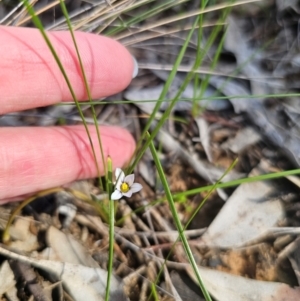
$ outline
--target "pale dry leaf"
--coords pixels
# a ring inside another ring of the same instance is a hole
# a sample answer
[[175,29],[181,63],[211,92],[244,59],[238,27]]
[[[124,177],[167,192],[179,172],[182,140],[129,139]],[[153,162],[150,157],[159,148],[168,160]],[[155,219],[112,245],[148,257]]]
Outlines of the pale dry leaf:
[[[64,287],[75,301],[95,300],[100,301],[104,300],[106,289],[107,273],[108,272],[100,268],[92,268],[77,264],[65,263],[49,260],[39,260],[20,255],[0,247],[0,254],[11,259],[17,260],[31,265],[48,273],[62,281]],[[117,301],[127,300],[123,293],[121,282],[113,276],[111,277],[110,294],[110,300]]]
[[[135,105],[138,107],[143,111],[148,114],[152,113],[156,105],[157,100],[158,100],[163,89],[163,85],[159,85],[155,87],[153,87],[140,89],[134,88],[129,88],[124,94],[125,98],[131,101],[136,101]],[[159,117],[162,115],[159,113],[157,113],[157,116]]]
[[[226,95],[233,105],[236,112],[245,112],[256,126],[260,129],[262,134],[283,151],[290,160],[295,164],[300,165],[300,155],[299,148],[300,143],[298,126],[292,126],[287,127],[282,122],[276,110],[270,109],[264,105],[264,100],[258,97],[254,99],[246,96],[251,94],[235,81],[228,81],[216,76],[212,76],[209,82],[218,88]],[[251,93],[255,95],[264,95],[273,94],[280,88],[286,90],[285,84],[280,80],[273,79],[271,74],[267,74],[261,70],[261,61],[257,61],[261,58],[260,51],[250,48],[238,22],[237,18],[232,16],[228,18],[229,26],[225,41],[225,48],[235,54],[237,62],[242,68],[240,69],[249,79],[251,86]],[[243,95],[241,98],[231,97],[236,95]],[[262,76],[266,80],[259,80]],[[242,93],[244,89],[246,93]]]
[[241,153],[243,151],[248,148],[248,147],[257,143],[261,140],[261,136],[253,128],[249,127],[244,127],[246,128],[241,129],[234,138],[228,140],[224,143],[222,144],[222,148],[224,149],[228,149],[237,154]]
[[207,156],[209,162],[213,162],[213,158],[211,149],[210,144],[210,132],[208,123],[204,118],[200,117],[194,119],[198,127],[200,135],[200,140],[204,150]]
[[80,264],[85,266],[97,268],[99,266],[97,262],[91,256],[83,245],[76,240],[74,238],[72,235],[66,234],[56,228],[51,226],[47,231],[46,235],[47,245],[52,249],[52,253],[51,259],[54,260],[76,264]]
[[14,278],[14,275],[9,265],[7,260],[5,260],[1,266],[0,269],[0,284],[1,282],[0,289],[0,297],[4,294],[5,294],[13,288],[15,288],[16,282]]
[[[229,198],[216,217],[208,228],[206,233],[201,237],[201,242],[211,246],[220,247],[236,247],[241,246],[252,240],[256,239],[272,227],[276,226],[279,220],[283,218],[284,214],[283,207],[279,199],[270,199],[270,195],[276,194],[276,186],[269,181],[258,181],[260,182],[245,183],[241,184],[233,193]],[[256,175],[261,174],[263,169],[261,163],[260,168],[256,168],[250,175]]]
[[[243,301],[292,301],[300,300],[300,287],[292,288],[286,284],[275,282],[260,281],[246,278],[207,268],[199,267],[199,271],[203,279],[205,285],[210,294],[218,301],[230,301],[234,300]],[[191,278],[197,283],[197,280],[191,267],[187,267],[187,271]]]
[[38,248],[39,244],[37,240],[37,235],[31,232],[30,229],[31,223],[35,222],[30,218],[17,218],[13,225],[9,228],[9,233],[12,240],[10,243],[11,248],[13,248],[19,251],[20,252],[30,252],[35,250]]

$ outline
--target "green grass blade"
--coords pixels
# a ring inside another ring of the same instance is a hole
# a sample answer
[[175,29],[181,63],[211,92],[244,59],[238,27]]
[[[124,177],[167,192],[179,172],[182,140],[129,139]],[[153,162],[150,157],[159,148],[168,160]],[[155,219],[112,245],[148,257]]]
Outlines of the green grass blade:
[[[210,192],[211,188],[213,191],[218,188],[228,188],[240,185],[240,184],[247,183],[256,182],[266,180],[277,179],[282,177],[286,177],[294,175],[300,174],[300,169],[291,170],[280,172],[270,173],[268,174],[251,177],[244,178],[223,183],[218,182],[214,184],[201,187],[173,194],[173,198],[175,202],[187,197],[198,194],[202,192]],[[164,202],[166,198],[162,198],[152,201],[148,204],[140,207],[132,212],[135,213],[143,212],[147,208]],[[119,219],[117,222],[118,225],[123,223],[125,218],[129,216],[126,215]]]
[[[224,173],[220,179],[216,182],[205,197],[200,203],[187,222],[183,229],[184,232],[199,211],[203,206],[208,199],[210,195],[214,192],[219,182],[221,182],[224,177],[233,169],[236,164],[238,160],[236,159],[231,165]],[[179,241],[180,237],[179,235],[176,240],[173,244],[169,252],[165,258],[164,264],[162,266],[157,275],[155,284],[157,284],[158,281],[163,271],[163,267],[166,263],[169,258],[173,252],[174,248],[176,247],[176,243]]]
[[97,159],[94,147],[89,130],[82,111],[75,93],[65,70],[59,57],[51,43],[51,42],[45,31],[43,26],[38,16],[36,16],[35,12],[32,6],[30,5],[28,0],[21,0],[23,4],[26,8],[28,12],[31,17],[34,24],[40,31],[55,60],[56,61],[61,72],[66,82],[68,87],[76,106],[83,123],[85,129],[91,146],[95,162],[97,165]]
[[110,286],[113,267],[114,244],[114,232],[115,214],[114,210],[115,206],[114,205],[114,201],[110,200],[111,195],[112,191],[112,162],[110,158],[108,158],[107,163],[108,176],[108,180],[109,184],[108,185],[109,203],[109,250],[108,265],[107,269],[108,269],[107,279],[106,290],[105,301],[109,301]]
[[[196,18],[192,28],[189,33],[184,44],[183,45],[171,71],[162,92],[148,121],[144,128],[142,135],[142,139],[144,138],[152,123],[163,101],[166,96],[171,85],[176,75],[179,66],[183,58],[191,38],[195,29],[198,24],[198,18]],[[152,132],[150,139],[147,140],[141,148],[141,150],[136,154],[136,158],[130,167],[127,172],[131,173],[136,165],[139,161],[148,147],[150,143],[154,138],[165,121],[169,115],[177,100],[176,97],[171,101],[169,108],[165,112],[162,117],[155,129]],[[138,149],[141,144],[140,140],[137,149]]]
[[224,173],[222,176],[215,184],[211,185],[212,186],[205,197],[200,203],[194,211],[192,215],[191,215],[184,228],[185,231],[189,225],[195,217],[200,210],[204,205],[212,193],[217,189],[219,184],[224,178],[234,167],[237,164],[238,160],[237,158],[229,167]]
[[[226,34],[226,30],[222,36],[221,40],[218,44],[217,50],[216,51],[212,62],[210,68],[210,70],[214,70],[218,62],[225,40]],[[196,100],[197,99],[203,100],[203,96],[209,84],[210,76],[211,76],[209,72],[205,77],[200,86],[200,93],[199,97],[197,91],[198,89],[198,87],[196,83],[194,88],[197,96]],[[198,106],[195,100],[193,98],[193,106],[192,113],[193,111],[193,116],[197,116],[198,114]],[[197,76],[195,79],[196,79],[199,77]],[[219,31],[218,29],[217,34]]]
[[[218,183],[215,188],[227,188],[237,186],[244,183],[248,183],[261,181],[275,179],[283,177],[287,177],[293,175],[300,174],[300,169],[293,169],[295,170],[291,170],[285,171],[272,173],[256,176],[244,178],[227,182],[223,183]],[[199,193],[208,191],[214,187],[214,185],[209,185],[207,186],[198,188],[174,194],[174,198],[180,198],[184,196],[188,196],[197,194]]]
[[[64,1],[60,0],[60,3],[62,11],[66,19],[67,24],[70,32],[79,62],[84,82],[85,88],[87,92],[89,102],[88,102],[91,107],[93,118],[95,124],[97,136],[99,144],[101,155],[104,173],[106,177],[106,161],[104,157],[104,154],[102,142],[99,128],[98,123],[94,106],[92,103],[92,98],[89,86],[84,68],[80,53],[77,45],[72,26]],[[99,181],[102,189],[103,191],[103,184],[102,180],[100,176],[100,170],[95,150],[94,149],[92,145],[93,153],[93,157],[94,155]]]
[[[133,17],[122,26],[119,26],[110,30],[105,34],[109,36],[114,36],[122,31],[122,30],[127,29],[131,26],[132,26],[150,18],[157,15],[158,13],[168,9],[179,3],[177,2],[185,2],[189,0],[180,1],[168,0],[170,1],[159,2],[157,1],[159,4],[152,8],[147,10],[144,12],[134,17]],[[123,10],[123,13],[131,11],[136,8],[142,5],[142,4],[138,2],[138,3],[128,8]],[[149,4],[151,2],[156,2],[152,0],[150,1],[145,1],[149,3],[146,4]]]
[[[136,158],[129,169],[129,173],[132,171],[143,155],[146,150],[149,146],[150,141],[153,140],[164,123],[170,115],[176,103],[179,99],[182,93],[185,89],[194,76],[195,72],[199,67],[203,59],[203,56],[208,50],[211,46],[215,40],[218,34],[221,29],[221,26],[217,26],[213,31],[209,38],[204,50],[204,54],[199,54],[197,58],[191,71],[187,75],[184,81],[173,100],[171,102],[169,106],[162,116],[155,128],[152,130],[150,138],[144,144],[141,148],[141,150],[137,153]],[[199,15],[195,21],[192,28],[189,33],[185,42],[183,45],[172,70],[167,80],[163,90],[149,119],[143,131],[142,138],[144,138],[146,133],[149,129],[154,119],[156,114],[160,107],[172,83],[175,76],[176,76],[177,70],[183,58],[185,52],[187,48],[192,35],[195,29],[199,24]],[[230,10],[231,6],[227,6],[223,14],[222,18],[226,18]]]
[[184,229],[181,224],[170,189],[169,188],[167,181],[159,159],[154,145],[151,139],[149,134],[147,138],[151,140],[149,146],[159,175],[163,186],[165,191],[166,197],[167,198],[172,215],[181,240],[187,256],[193,269],[201,290],[204,296],[206,301],[212,301],[211,297],[206,289],[194,258],[192,252],[190,248],[187,240],[184,234]]

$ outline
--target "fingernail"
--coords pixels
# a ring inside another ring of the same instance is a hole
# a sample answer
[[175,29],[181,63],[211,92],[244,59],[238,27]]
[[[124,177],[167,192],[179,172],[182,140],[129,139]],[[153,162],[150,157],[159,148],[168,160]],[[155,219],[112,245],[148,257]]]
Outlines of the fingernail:
[[133,73],[132,78],[135,78],[137,75],[139,70],[138,66],[138,63],[134,56],[132,56],[133,61],[134,65]]

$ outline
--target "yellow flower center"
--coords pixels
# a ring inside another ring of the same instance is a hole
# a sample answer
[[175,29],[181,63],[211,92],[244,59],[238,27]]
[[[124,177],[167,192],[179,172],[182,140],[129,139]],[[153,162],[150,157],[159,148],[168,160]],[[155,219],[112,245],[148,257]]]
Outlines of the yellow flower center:
[[124,193],[128,192],[130,188],[128,184],[129,183],[123,182],[120,187],[121,192]]

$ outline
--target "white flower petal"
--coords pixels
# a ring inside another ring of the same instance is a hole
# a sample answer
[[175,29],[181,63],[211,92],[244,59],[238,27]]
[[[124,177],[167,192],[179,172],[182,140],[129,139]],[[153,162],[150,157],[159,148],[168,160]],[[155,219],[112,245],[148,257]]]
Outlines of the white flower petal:
[[122,172],[123,171],[119,168],[116,168],[115,172],[115,176],[117,180],[119,177]]
[[132,193],[135,193],[139,191],[143,188],[141,184],[137,183],[135,183],[130,187],[130,191],[132,191]]
[[118,190],[116,190],[112,193],[111,198],[111,200],[117,200],[121,198],[123,194]]
[[121,190],[120,187],[124,180],[125,176],[124,172],[119,168],[116,168],[115,173],[116,178],[116,182],[115,187],[119,190]]
[[131,197],[132,196],[132,192],[130,189],[128,192],[122,194],[127,197]]
[[134,174],[129,174],[131,175],[127,175],[124,179],[123,182],[126,182],[129,186],[130,188],[134,182],[134,178],[135,178]]

